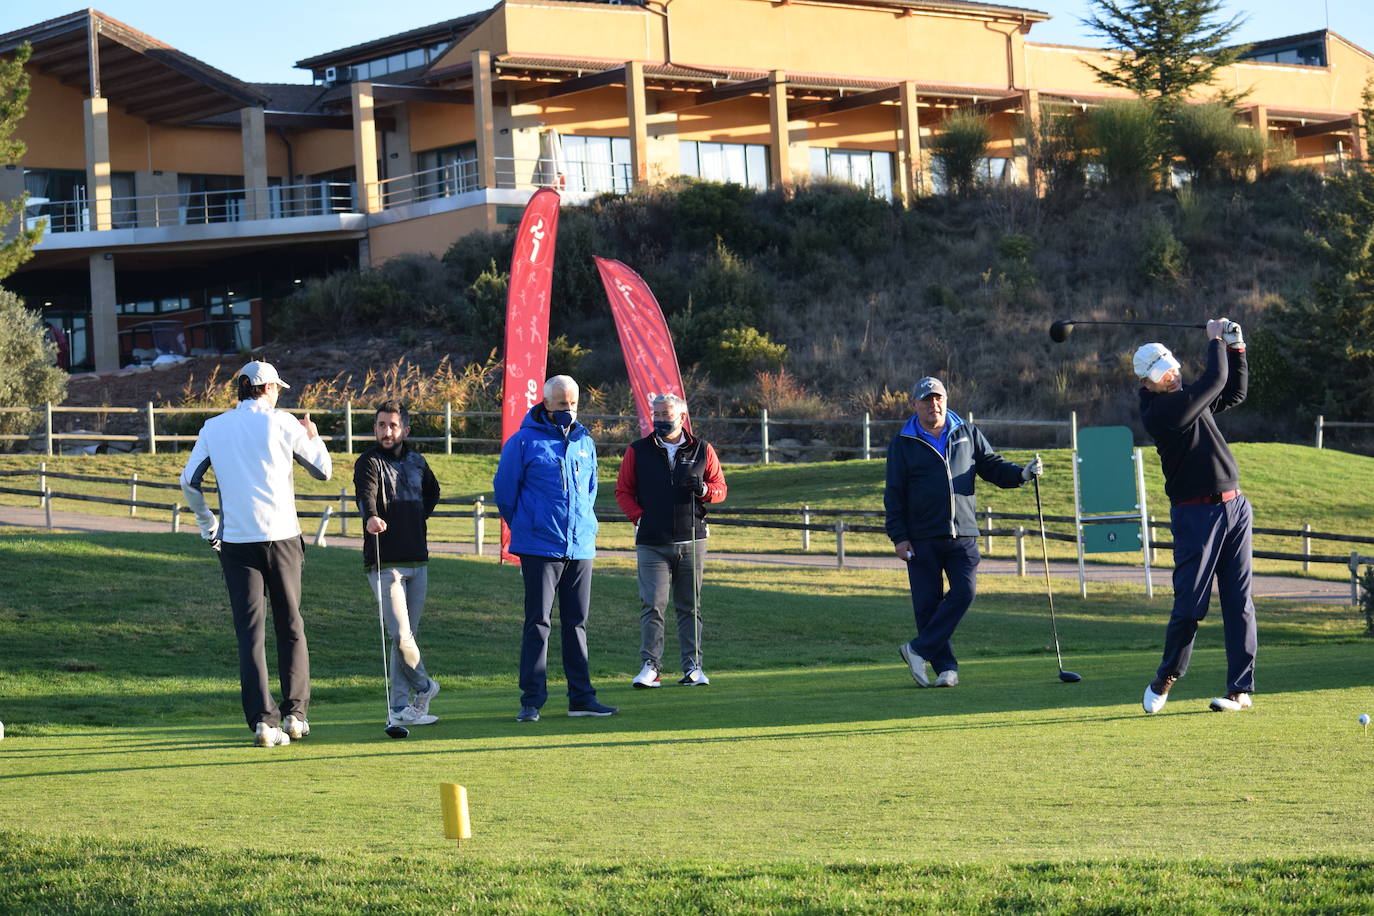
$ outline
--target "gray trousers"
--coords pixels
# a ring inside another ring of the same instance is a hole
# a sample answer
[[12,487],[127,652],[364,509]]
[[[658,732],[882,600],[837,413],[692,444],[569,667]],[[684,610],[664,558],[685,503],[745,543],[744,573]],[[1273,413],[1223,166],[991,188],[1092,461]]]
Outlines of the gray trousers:
[[661,669],[665,633],[664,620],[670,592],[676,616],[682,670],[687,670],[698,665],[700,654],[698,639],[701,627],[699,602],[700,586],[706,555],[706,539],[695,541],[695,558],[692,541],[668,545],[637,545],[638,581],[641,604],[641,659]]
[[[400,712],[409,704],[412,692],[417,693],[429,687],[429,679],[422,661],[416,639],[427,593],[427,565],[411,567],[382,567],[381,572],[382,591],[381,596],[382,614],[390,644],[390,704],[393,711]],[[375,596],[379,578],[378,571],[367,572]]]

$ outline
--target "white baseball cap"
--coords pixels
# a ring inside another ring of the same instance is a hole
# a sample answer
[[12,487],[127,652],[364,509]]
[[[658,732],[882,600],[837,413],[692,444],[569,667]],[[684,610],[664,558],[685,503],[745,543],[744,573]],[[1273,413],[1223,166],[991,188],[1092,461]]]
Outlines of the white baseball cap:
[[1151,381],[1157,383],[1171,370],[1179,369],[1181,365],[1168,348],[1161,343],[1155,342],[1143,345],[1134,353],[1133,366],[1137,378],[1147,378]]
[[253,361],[246,364],[236,375],[241,376],[246,376],[252,385],[256,386],[274,383],[288,390],[291,386],[281,379],[276,369],[271,363],[263,361]]

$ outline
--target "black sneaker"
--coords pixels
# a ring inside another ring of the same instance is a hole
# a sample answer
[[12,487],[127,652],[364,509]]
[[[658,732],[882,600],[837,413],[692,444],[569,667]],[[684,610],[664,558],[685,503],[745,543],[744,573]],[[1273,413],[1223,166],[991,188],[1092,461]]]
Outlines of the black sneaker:
[[569,717],[608,717],[618,713],[618,708],[603,704],[593,698],[574,705],[570,705],[568,713]]

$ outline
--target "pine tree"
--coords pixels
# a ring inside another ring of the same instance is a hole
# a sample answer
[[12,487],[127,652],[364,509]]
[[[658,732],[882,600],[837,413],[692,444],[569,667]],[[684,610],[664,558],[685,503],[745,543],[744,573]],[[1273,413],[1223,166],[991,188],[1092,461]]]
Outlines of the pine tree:
[[[24,68],[32,49],[26,43],[7,59],[0,58],[0,165],[16,165],[27,150],[23,142],[13,136],[15,129],[26,111],[29,92],[29,80]],[[0,200],[0,231],[12,224],[19,228],[11,239],[0,238],[0,279],[10,275],[32,255],[32,249],[41,237],[42,229],[25,229],[21,218],[24,207],[24,195],[17,199],[8,201]]]

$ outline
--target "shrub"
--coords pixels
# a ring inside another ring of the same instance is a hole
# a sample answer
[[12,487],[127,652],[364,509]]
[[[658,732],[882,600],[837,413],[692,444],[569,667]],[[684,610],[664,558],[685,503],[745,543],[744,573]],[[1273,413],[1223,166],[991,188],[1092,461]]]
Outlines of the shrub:
[[1168,222],[1161,217],[1155,216],[1147,221],[1141,234],[1139,262],[1142,276],[1153,285],[1174,285],[1182,279],[1186,265],[1187,253],[1183,244],[1176,236]]
[[937,172],[950,190],[961,196],[967,196],[976,187],[978,166],[987,153],[992,137],[990,122],[987,117],[971,111],[959,110],[946,116],[940,132],[931,143],[932,156]]
[[1231,179],[1237,181],[1252,180],[1258,176],[1272,151],[1267,137],[1258,131],[1237,125],[1230,139],[1226,156],[1226,169]]
[[574,342],[570,342],[566,335],[562,334],[547,343],[547,368],[546,375],[550,377],[561,374],[579,377],[582,362],[592,351]]
[[704,367],[719,381],[731,382],[746,378],[753,372],[770,369],[780,369],[788,356],[786,345],[770,341],[766,334],[762,334],[752,327],[728,329],[721,334],[708,352]]
[[1234,108],[1219,101],[1179,106],[1175,111],[1169,127],[1173,148],[1183,160],[1192,179],[1198,182],[1213,182],[1224,175],[1229,158],[1236,146],[1235,134],[1244,129],[1237,126]]
[[1049,196],[1065,196],[1081,190],[1085,184],[1091,137],[1090,124],[1084,116],[1075,110],[1045,105],[1037,127],[1022,121],[1021,130],[1027,138],[1030,159],[1040,187]]
[[[56,366],[56,346],[48,337],[47,330],[39,314],[27,308],[19,297],[0,287],[0,407],[27,407],[48,402],[59,403],[66,398],[67,374]],[[38,423],[36,415],[20,413],[0,413],[0,434],[19,435],[30,434]]]
[[679,190],[672,211],[672,231],[682,239],[686,247],[705,248],[715,242],[747,256],[757,253],[765,246],[766,234],[760,222],[755,202],[758,195],[754,189],[731,183],[720,183],[681,179],[677,185]]
[[1126,196],[1142,196],[1154,186],[1162,144],[1158,118],[1154,107],[1142,100],[1109,101],[1089,114],[1095,158],[1109,187]]

